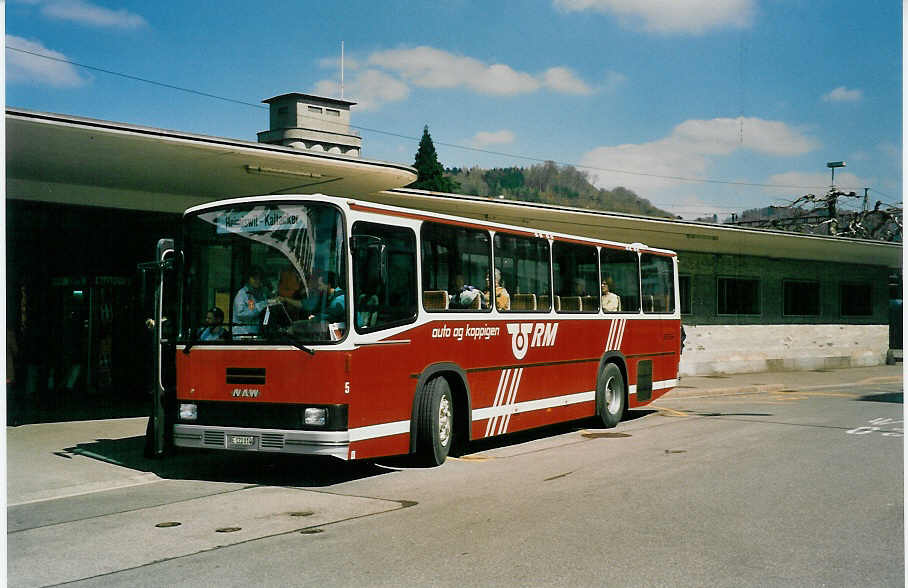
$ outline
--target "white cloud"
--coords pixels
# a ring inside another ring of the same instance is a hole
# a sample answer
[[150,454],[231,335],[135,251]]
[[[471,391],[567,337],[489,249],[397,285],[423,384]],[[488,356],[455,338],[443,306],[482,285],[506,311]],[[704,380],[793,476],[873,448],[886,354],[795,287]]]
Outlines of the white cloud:
[[74,66],[59,60],[66,60],[66,55],[46,48],[39,41],[33,41],[11,35],[6,35],[5,40],[7,49],[19,49],[53,58],[48,59],[27,53],[13,50],[7,52],[6,59],[6,77],[9,82],[16,83],[27,82],[58,87],[77,87],[83,85],[87,80],[81,77]]
[[571,12],[584,11],[594,11],[618,16],[623,25],[633,28],[641,28],[648,32],[664,34],[679,33],[702,34],[712,29],[729,28],[745,28],[751,25],[755,10],[755,0],[725,0],[718,2],[714,0],[554,0],[554,4],[560,9]]
[[816,141],[782,122],[765,120],[757,118],[728,118],[719,118],[708,120],[689,120],[677,126],[671,136],[679,142],[704,154],[727,154],[739,148],[746,148],[766,155],[779,156],[799,155],[810,151],[817,146]]
[[[345,81],[345,94],[358,101],[361,109],[377,109],[386,103],[406,99],[412,86],[435,89],[464,88],[483,94],[505,96],[535,92],[546,89],[560,93],[582,95],[592,94],[595,90],[567,67],[553,67],[537,75],[516,70],[505,64],[488,64],[474,58],[454,54],[428,46],[414,48],[376,51],[364,59],[345,57],[345,71],[348,77]],[[315,84],[315,93],[332,96],[339,94],[337,79],[323,79]],[[324,69],[339,69],[339,57],[333,56],[318,60],[318,66]],[[621,79],[611,77],[606,80],[623,80],[622,74],[614,74]]]
[[141,16],[124,9],[113,10],[81,0],[50,0],[42,4],[41,12],[47,17],[74,22],[85,25],[105,28],[136,29],[147,25],[146,20]]
[[581,165],[592,168],[591,175],[596,177],[596,185],[603,188],[622,186],[644,193],[653,189],[662,189],[688,183],[685,179],[703,179],[716,157],[727,156],[740,149],[747,149],[769,156],[792,156],[809,152],[818,146],[816,141],[782,122],[751,118],[719,118],[708,120],[689,120],[676,126],[670,135],[662,139],[646,143],[598,147],[581,157]]
[[535,92],[543,88],[566,94],[591,94],[594,90],[567,67],[553,67],[538,75],[516,70],[505,64],[488,64],[474,58],[453,54],[427,45],[410,49],[398,49],[375,52],[367,59],[370,65],[392,72],[414,86],[430,88],[448,88],[465,87],[482,94],[507,96]]
[[863,92],[859,89],[849,89],[844,86],[840,86],[821,96],[824,102],[855,102],[860,101],[863,97]]
[[[361,110],[374,110],[389,102],[394,102],[406,99],[409,94],[409,87],[396,78],[378,70],[370,69],[355,74],[344,82],[344,98],[357,102],[357,108]],[[316,95],[329,96],[339,96],[339,79],[330,79],[317,82],[313,91]]]
[[472,147],[482,148],[491,145],[509,144],[514,142],[515,136],[513,132],[509,130],[503,129],[498,131],[492,132],[485,131],[479,132],[468,142]]
[[457,55],[430,47],[423,46],[418,48],[380,51],[372,54],[368,60],[369,64],[381,67],[396,73],[414,85],[432,88],[450,88],[464,86],[484,94],[509,95],[536,91],[542,85],[535,77],[527,73],[517,71],[506,65],[500,64],[488,65],[476,59]]
[[545,86],[558,92],[569,94],[589,95],[594,92],[591,88],[574,74],[570,69],[563,67],[555,67],[547,70],[542,77]]

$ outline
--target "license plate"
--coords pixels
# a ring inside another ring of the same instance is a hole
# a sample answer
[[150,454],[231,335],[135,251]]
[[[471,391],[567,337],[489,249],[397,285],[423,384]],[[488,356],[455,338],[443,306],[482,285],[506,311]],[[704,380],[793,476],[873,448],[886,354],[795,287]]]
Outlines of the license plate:
[[227,440],[227,449],[255,449],[257,444],[257,439],[255,436],[247,435],[228,435]]

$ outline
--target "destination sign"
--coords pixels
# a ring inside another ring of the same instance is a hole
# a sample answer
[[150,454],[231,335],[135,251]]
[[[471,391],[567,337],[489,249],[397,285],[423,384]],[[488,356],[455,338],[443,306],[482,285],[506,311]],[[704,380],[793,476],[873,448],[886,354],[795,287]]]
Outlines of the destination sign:
[[257,208],[250,211],[228,211],[217,218],[217,233],[244,233],[267,232],[287,230],[302,229],[306,227],[306,218],[301,209],[269,209]]

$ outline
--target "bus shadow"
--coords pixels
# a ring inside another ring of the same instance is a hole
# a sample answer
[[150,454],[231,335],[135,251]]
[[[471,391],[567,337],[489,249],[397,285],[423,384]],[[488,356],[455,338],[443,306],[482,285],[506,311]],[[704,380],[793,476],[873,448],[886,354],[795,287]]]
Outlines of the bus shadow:
[[[582,431],[586,429],[601,430],[603,425],[595,418],[584,419],[560,423],[494,437],[472,440],[465,449],[470,454],[489,450],[518,445],[539,440]],[[647,409],[630,409],[615,429],[609,429],[611,435],[618,437],[631,436],[622,432],[622,424],[653,414],[659,411]]]
[[145,436],[137,436],[120,439],[99,439],[64,449],[56,454],[62,457],[80,455],[140,472],[152,473],[163,479],[178,480],[194,480],[274,486],[307,487],[320,487],[388,473],[388,470],[366,461],[348,462],[330,457],[231,452],[180,449],[171,455],[153,459],[144,456]]
[[[397,469],[414,467],[411,456],[394,456],[375,460],[347,461],[329,457],[181,449],[160,458],[149,458],[144,455],[145,435],[118,439],[99,439],[63,449],[54,454],[66,458],[79,455],[139,472],[152,473],[163,479],[176,480],[190,480],[257,485],[297,487],[321,487],[391,473]],[[520,444],[588,429],[600,429],[601,425],[591,418],[546,426],[487,439],[474,440],[465,448],[468,454]],[[628,411],[621,423],[635,420],[657,411],[644,409],[634,409]],[[614,431],[620,434],[621,424]]]
[[873,402],[894,403],[903,404],[903,392],[895,392],[893,393],[885,393],[866,395],[856,398],[857,401]]

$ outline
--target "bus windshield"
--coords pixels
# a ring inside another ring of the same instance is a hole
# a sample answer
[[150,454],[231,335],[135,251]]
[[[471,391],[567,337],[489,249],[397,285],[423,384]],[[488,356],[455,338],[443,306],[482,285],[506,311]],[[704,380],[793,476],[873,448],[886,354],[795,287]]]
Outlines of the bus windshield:
[[331,205],[315,203],[257,203],[203,211],[186,217],[185,240],[183,340],[193,345],[234,343],[299,345],[337,341],[344,337],[347,326],[344,220],[339,210]]

